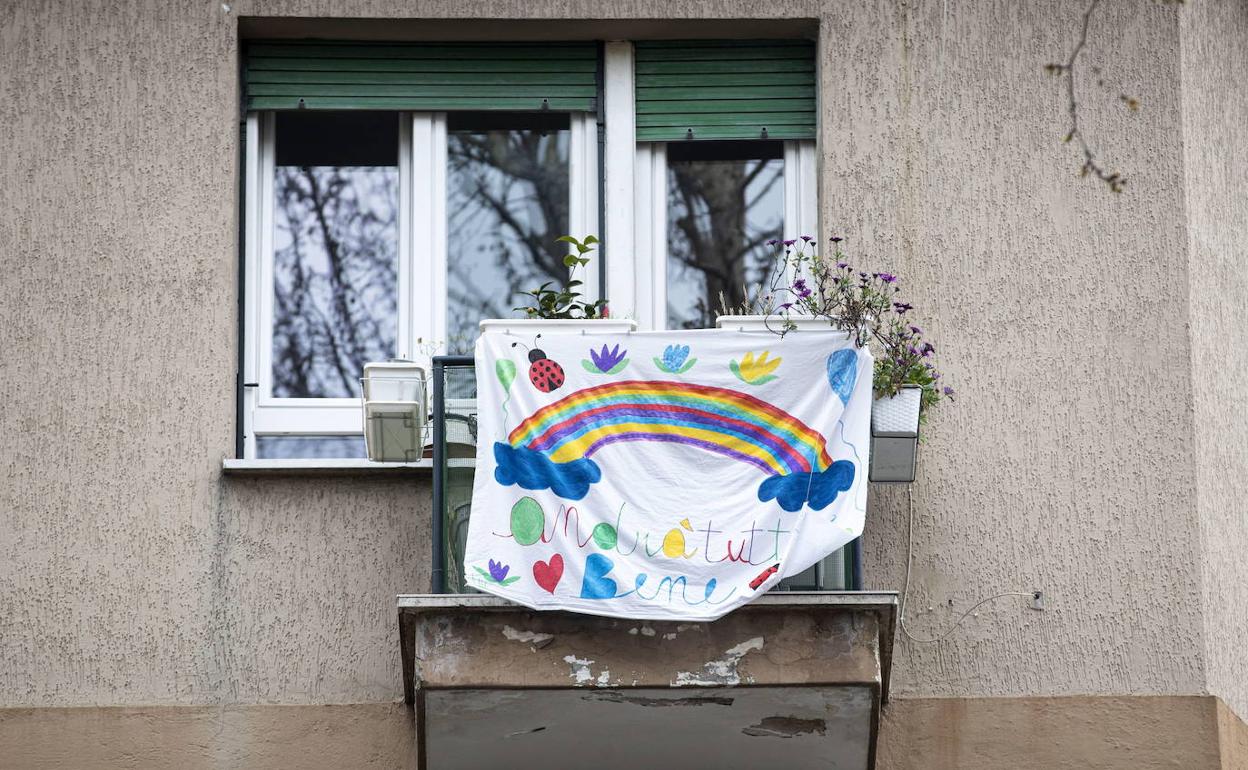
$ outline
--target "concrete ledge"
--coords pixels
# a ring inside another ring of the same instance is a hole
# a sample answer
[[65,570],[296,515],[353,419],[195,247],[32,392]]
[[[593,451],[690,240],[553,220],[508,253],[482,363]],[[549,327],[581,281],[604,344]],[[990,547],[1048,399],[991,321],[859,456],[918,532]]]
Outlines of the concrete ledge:
[[897,602],[896,593],[840,592],[818,593],[771,593],[713,623],[689,623],[622,620],[559,612],[539,612],[487,595],[406,595],[397,597],[406,702],[414,704],[417,691],[424,688],[533,688],[598,687],[602,688],[839,685],[867,686],[886,698]]
[[791,593],[769,593],[713,622],[643,621],[534,610],[489,595],[419,595],[398,597],[405,696],[414,706],[420,746],[419,768],[472,768],[510,762],[518,766],[570,770],[583,766],[584,757],[558,749],[577,742],[599,748],[602,767],[660,766],[673,756],[695,757],[684,741],[697,747],[698,766],[736,768],[763,766],[873,768],[881,702],[887,689],[897,598],[894,593]]

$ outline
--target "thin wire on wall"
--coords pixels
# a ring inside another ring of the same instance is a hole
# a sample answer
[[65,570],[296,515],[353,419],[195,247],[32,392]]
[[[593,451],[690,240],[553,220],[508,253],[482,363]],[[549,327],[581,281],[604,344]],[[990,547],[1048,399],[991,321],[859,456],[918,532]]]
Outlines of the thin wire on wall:
[[979,601],[963,613],[950,628],[937,636],[929,638],[920,638],[910,633],[906,625],[906,617],[905,613],[910,585],[913,556],[913,525],[914,513],[912,485],[907,485],[907,507],[908,515],[907,538],[907,552],[905,576],[899,611],[899,623],[902,633],[914,643],[931,644],[940,642],[957,630],[966,619],[980,607],[997,599],[1014,596],[1032,599],[1037,597],[1035,592],[1024,592],[1012,591],[999,593]]

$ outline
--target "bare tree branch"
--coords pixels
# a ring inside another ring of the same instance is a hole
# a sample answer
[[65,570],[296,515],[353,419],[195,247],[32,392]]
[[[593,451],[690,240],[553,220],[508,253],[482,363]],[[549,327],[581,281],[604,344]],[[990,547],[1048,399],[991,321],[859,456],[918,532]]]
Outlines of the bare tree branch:
[[[1062,142],[1075,142],[1081,150],[1083,161],[1080,172],[1081,176],[1091,175],[1107,184],[1112,192],[1120,193],[1127,180],[1118,172],[1109,170],[1100,160],[1083,133],[1080,125],[1079,104],[1076,95],[1076,78],[1080,57],[1088,43],[1088,36],[1091,19],[1102,0],[1090,0],[1082,16],[1079,36],[1075,45],[1065,62],[1047,64],[1044,69],[1051,74],[1059,75],[1063,78],[1067,95],[1067,110],[1069,118],[1069,129]],[[1132,111],[1138,109],[1138,101],[1123,94],[1122,99]]]

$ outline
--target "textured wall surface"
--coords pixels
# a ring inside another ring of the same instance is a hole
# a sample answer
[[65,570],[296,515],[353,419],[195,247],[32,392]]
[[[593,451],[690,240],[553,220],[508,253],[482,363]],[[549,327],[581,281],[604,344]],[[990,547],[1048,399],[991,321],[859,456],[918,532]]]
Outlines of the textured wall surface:
[[[10,399],[0,416],[0,706],[34,706],[392,701],[400,697],[393,595],[425,588],[429,488],[395,480],[222,478],[219,462],[233,453],[237,243],[237,27],[240,16],[511,18],[819,18],[822,32],[822,197],[825,228],[847,235],[855,256],[900,271],[935,338],[959,402],[933,416],[915,494],[913,632],[935,634],[969,603],[997,591],[1043,589],[1050,609],[1032,614],[1015,598],[992,603],[942,645],[898,644],[894,696],[1198,693],[1205,689],[1206,632],[1242,626],[1243,597],[1201,586],[1192,374],[1217,368],[1218,342],[1192,353],[1187,325],[1189,284],[1184,250],[1201,248],[1230,282],[1244,204],[1226,202],[1244,171],[1211,148],[1184,146],[1184,129],[1244,145],[1243,126],[1214,112],[1230,85],[1206,82],[1185,96],[1180,84],[1203,77],[1199,55],[1226,62],[1225,84],[1244,71],[1229,35],[1186,50],[1178,36],[1186,9],[1135,0],[1105,0],[1092,22],[1088,58],[1104,71],[1107,89],[1081,85],[1088,134],[1131,183],[1121,197],[1076,176],[1079,157],[1059,140],[1066,130],[1060,86],[1040,68],[1073,46],[1083,2],[773,2],[445,2],[245,0],[235,3],[139,0],[129,3],[1,3],[0,12],[0,168],[0,381]],[[875,496],[865,540],[869,586],[899,589],[906,555],[906,492],[883,488]],[[1236,482],[1226,480],[1201,503],[1206,545],[1235,517]],[[1244,677],[1233,683],[1235,633],[1209,641],[1215,679],[1242,705]],[[1243,462],[1243,426],[1228,424],[1207,431],[1208,449]],[[1231,582],[1233,551],[1225,547],[1206,569],[1208,578]],[[1209,329],[1239,316],[1209,300],[1198,323]],[[1116,99],[1119,89],[1139,97],[1144,108],[1130,115]],[[1217,387],[1203,385],[1196,413],[1209,415]],[[1244,6],[1229,3],[1203,12],[1229,19]],[[1184,160],[1225,180],[1208,187]],[[1188,208],[1204,216],[1201,233],[1187,231]],[[1201,618],[1202,598],[1219,619]]]
[[[1060,140],[1067,129],[1060,82],[1042,71],[1044,62],[1063,59],[1075,41],[1084,2],[1001,3],[830,3],[823,31],[824,77],[836,85],[823,93],[823,220],[858,253],[900,274],[938,344],[942,370],[961,396],[932,415],[914,488],[914,581],[907,626],[919,638],[939,635],[974,602],[1002,591],[1044,590],[1049,610],[1030,613],[1023,598],[1004,598],[988,605],[939,646],[899,640],[893,693],[904,696],[1200,692],[1204,686],[1197,527],[1192,504],[1194,469],[1185,269],[1184,185],[1179,93],[1180,49],[1176,8],[1131,0],[1106,0],[1091,20],[1086,66],[1101,66],[1106,89],[1083,80],[1080,90],[1088,138],[1130,181],[1121,196],[1077,175],[1081,158]],[[865,534],[868,588],[900,588],[906,566],[907,491],[876,488]],[[1131,115],[1118,99],[1119,90],[1132,92],[1144,106]]]
[[1243,642],[1248,638],[1248,582],[1244,579],[1248,539],[1248,519],[1243,502],[1248,498],[1248,396],[1243,389],[1248,377],[1248,350],[1233,338],[1248,322],[1248,196],[1244,195],[1248,182],[1248,49],[1248,3],[1241,0],[1214,0],[1194,4],[1182,17],[1183,65],[1182,69],[1183,125],[1188,223],[1188,250],[1198,492],[1206,656],[1210,691],[1225,698],[1241,716],[1248,716],[1248,659]]

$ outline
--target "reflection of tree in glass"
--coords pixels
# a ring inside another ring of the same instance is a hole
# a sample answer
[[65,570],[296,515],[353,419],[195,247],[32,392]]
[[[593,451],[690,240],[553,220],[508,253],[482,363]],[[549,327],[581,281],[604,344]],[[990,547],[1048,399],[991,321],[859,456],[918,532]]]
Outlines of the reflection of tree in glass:
[[565,281],[568,269],[561,262],[568,249],[554,240],[568,231],[568,131],[500,130],[477,132],[452,132],[448,138],[448,273],[448,353],[469,352],[481,318],[514,316],[520,293],[548,281]]
[[783,221],[783,190],[777,183],[783,179],[783,160],[749,160],[741,161],[671,161],[668,176],[669,239],[668,324],[679,328],[700,328],[712,326],[721,295],[732,305],[742,304],[757,292],[757,287],[770,285],[772,264],[766,242],[781,237]]
[[279,397],[356,397],[364,363],[394,356],[397,328],[397,239],[398,175],[396,167],[279,166],[275,176],[276,223],[274,257],[275,306],[273,324],[273,395]]

